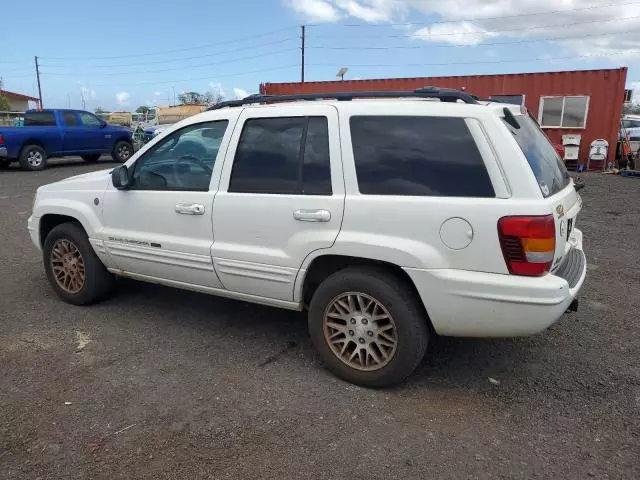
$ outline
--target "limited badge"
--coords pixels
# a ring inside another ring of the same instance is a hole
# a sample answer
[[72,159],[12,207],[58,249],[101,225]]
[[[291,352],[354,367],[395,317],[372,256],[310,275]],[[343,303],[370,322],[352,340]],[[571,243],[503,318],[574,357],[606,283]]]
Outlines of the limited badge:
[[564,215],[564,208],[562,204],[559,204],[555,209],[558,216],[558,218],[562,218]]

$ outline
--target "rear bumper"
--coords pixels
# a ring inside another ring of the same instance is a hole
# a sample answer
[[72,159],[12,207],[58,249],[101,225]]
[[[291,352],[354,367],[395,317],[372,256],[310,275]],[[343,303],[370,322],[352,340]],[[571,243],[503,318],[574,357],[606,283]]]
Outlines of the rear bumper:
[[4,146],[0,146],[0,158],[8,158],[8,151],[6,147]]
[[550,273],[542,277],[528,277],[447,269],[429,270],[405,268],[406,272],[412,279],[421,297],[434,328],[438,334],[448,336],[479,337],[508,337],[532,335],[543,330],[558,320],[569,307],[580,291],[586,275],[586,262],[582,249],[582,233],[576,228],[572,234],[572,247],[578,251],[581,261],[578,269],[573,265],[565,270],[573,275],[567,279],[563,278],[562,265],[554,275]]

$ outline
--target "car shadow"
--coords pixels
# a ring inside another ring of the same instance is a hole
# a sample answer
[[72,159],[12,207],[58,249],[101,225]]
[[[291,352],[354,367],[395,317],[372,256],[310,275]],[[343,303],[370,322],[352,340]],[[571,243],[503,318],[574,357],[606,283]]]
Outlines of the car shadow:
[[[179,318],[181,328],[192,328],[197,331],[230,337],[245,345],[255,345],[256,351],[271,351],[278,355],[296,356],[302,352],[306,358],[315,358],[314,365],[320,366],[320,361],[308,335],[306,313],[291,311],[125,279],[119,279],[118,284],[118,293],[107,303],[123,309],[135,311],[143,303],[149,307],[155,327],[162,329]],[[430,339],[428,351],[423,360],[414,373],[404,385],[410,388],[448,388],[473,387],[484,388],[505,376],[527,375],[521,369],[530,362],[536,363],[538,354],[531,347],[531,340],[527,338],[505,339],[475,339],[453,338],[435,336]],[[254,344],[262,341],[262,345]],[[255,364],[260,366],[261,360]]]

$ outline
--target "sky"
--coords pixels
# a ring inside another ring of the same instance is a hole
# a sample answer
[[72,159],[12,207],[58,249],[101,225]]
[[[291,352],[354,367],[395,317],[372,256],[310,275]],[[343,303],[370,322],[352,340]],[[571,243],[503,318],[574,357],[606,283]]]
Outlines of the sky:
[[627,86],[638,90],[636,100],[640,101],[640,1],[618,0],[241,0],[123,1],[94,2],[85,0],[3,0],[2,43],[0,47],[0,75],[5,89],[37,97],[34,56],[39,58],[44,107],[81,108],[84,104],[87,109],[132,110],[141,105],[170,105],[182,91],[211,91],[231,99],[258,92],[260,82],[295,82],[301,79],[301,25],[306,25],[305,80],[333,80],[341,66],[349,69],[344,79],[460,75],[628,67]]

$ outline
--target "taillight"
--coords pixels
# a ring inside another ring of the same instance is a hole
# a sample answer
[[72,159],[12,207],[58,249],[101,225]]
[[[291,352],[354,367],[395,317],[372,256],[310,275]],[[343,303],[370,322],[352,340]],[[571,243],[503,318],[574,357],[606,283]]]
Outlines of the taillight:
[[2,134],[0,134],[0,144],[4,144],[4,138]]
[[555,252],[555,224],[553,215],[545,216],[510,216],[501,218],[498,223],[498,231],[503,254],[510,273],[515,275],[534,276],[540,276],[548,272],[552,264]]

